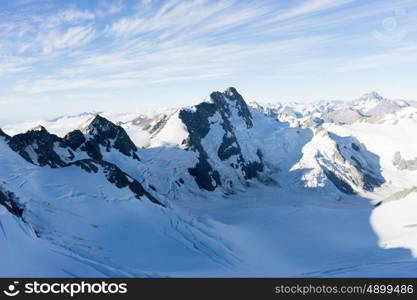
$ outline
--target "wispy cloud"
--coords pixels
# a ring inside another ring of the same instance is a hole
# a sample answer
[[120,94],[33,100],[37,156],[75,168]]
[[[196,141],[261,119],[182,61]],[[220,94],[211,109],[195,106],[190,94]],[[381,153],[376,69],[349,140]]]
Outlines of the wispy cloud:
[[87,26],[75,26],[71,27],[64,31],[53,30],[48,32],[44,35],[40,35],[38,41],[41,46],[43,54],[51,54],[54,50],[67,48],[78,47],[82,46],[88,43],[95,38],[95,31],[93,27]]
[[[226,76],[239,72],[259,71],[268,68],[275,68],[277,64],[283,64],[288,63],[288,59],[298,60],[304,55],[308,55],[306,49],[322,43],[328,38],[325,37],[311,37],[313,38],[294,39],[265,43],[263,47],[253,49],[249,47],[231,42],[218,45],[196,44],[173,44],[161,46],[144,45],[145,53],[135,49],[120,49],[114,53],[83,57],[76,60],[71,67],[62,69],[53,79],[49,78],[30,81],[20,85],[19,91],[29,91],[35,93],[50,91],[77,89],[81,88],[110,89],[117,87],[138,86],[155,83],[218,77]],[[260,65],[258,63],[266,64],[271,61],[272,54],[275,58],[274,66]],[[241,61],[256,61],[258,64],[244,65]]]
[[124,7],[122,0],[114,0],[110,1],[106,0],[102,0],[99,5],[99,9],[97,11],[97,15],[101,17],[120,13]]
[[[34,11],[21,8],[33,5],[30,0],[19,0],[18,5],[2,10],[0,24],[0,76],[6,84],[0,86],[7,93],[17,93],[21,96],[14,99],[36,98],[51,93],[90,93],[94,90],[130,89],[162,82],[188,82],[218,78],[251,78],[270,76],[277,79],[296,74],[311,75],[325,69],[336,74],[376,68],[389,64],[397,64],[413,61],[412,51],[406,49],[416,43],[411,35],[394,44],[385,45],[371,34],[391,13],[395,16],[395,9],[403,9],[409,16],[415,11],[417,3],[410,0],[389,1],[329,0],[274,1],[270,0],[247,1],[227,0],[145,0],[132,2],[120,0],[92,0],[89,7],[76,0],[67,5],[58,6],[52,1]],[[412,17],[402,16],[395,19],[397,27],[406,26],[417,29],[416,22]],[[395,34],[382,26],[382,33]]]
[[89,20],[93,20],[97,17],[96,16],[95,14],[89,11],[85,10],[72,9],[70,8],[71,9],[62,10],[55,14],[54,14],[44,21],[40,19],[42,19],[42,17],[36,18],[36,21],[39,21],[43,23],[44,27],[48,28],[52,27],[56,27],[63,24],[68,23],[77,23],[83,21]]
[[414,54],[417,50],[417,45],[410,47],[403,47],[395,49],[391,51],[357,58],[353,58],[346,61],[346,64],[337,67],[336,70],[343,72],[355,71],[372,69],[379,68],[407,63],[417,62],[417,58]]
[[301,17],[319,13],[327,11],[327,10],[339,7],[356,1],[358,0],[313,0],[309,1],[306,1],[292,8],[278,12],[277,16],[268,20],[268,22],[273,22],[286,20]]
[[8,62],[6,63],[0,63],[0,76],[6,75],[12,73],[16,73],[25,71],[29,69],[31,67],[23,65],[19,63]]
[[5,106],[13,104],[19,104],[26,103],[24,104],[35,103],[40,103],[47,102],[49,99],[44,98],[28,97],[27,98],[23,97],[18,97],[12,96],[10,97],[0,97],[0,106]]
[[[214,25],[218,19],[210,19],[217,14],[224,16],[223,12],[233,7],[230,1],[210,1],[205,0],[185,1],[180,1],[170,0],[165,3],[158,9],[154,11],[149,8],[143,10],[139,10],[137,14],[117,20],[110,25],[107,30],[107,34],[119,37],[128,37],[140,34],[158,31],[174,31],[178,32],[182,30],[200,30],[202,29],[194,26],[202,24],[208,21]],[[241,20],[244,21],[247,17],[245,13],[240,9],[242,15]],[[224,18],[223,23],[227,21],[228,18]],[[256,11],[252,14],[257,15]],[[235,14],[231,13],[232,18]]]

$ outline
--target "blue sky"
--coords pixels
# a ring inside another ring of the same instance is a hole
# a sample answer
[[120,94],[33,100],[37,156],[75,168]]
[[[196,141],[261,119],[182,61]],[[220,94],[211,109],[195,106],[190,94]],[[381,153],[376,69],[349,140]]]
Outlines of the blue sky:
[[309,101],[325,99],[351,99],[375,89],[384,96],[394,98],[417,99],[416,71],[417,67],[417,0],[386,1],[342,0],[298,0],[294,1],[270,0],[245,1],[241,0],[88,0],[1,0],[0,5],[0,123],[25,119],[34,119],[90,111],[137,111],[195,104],[212,91],[234,86],[249,100],[264,102],[287,101]]

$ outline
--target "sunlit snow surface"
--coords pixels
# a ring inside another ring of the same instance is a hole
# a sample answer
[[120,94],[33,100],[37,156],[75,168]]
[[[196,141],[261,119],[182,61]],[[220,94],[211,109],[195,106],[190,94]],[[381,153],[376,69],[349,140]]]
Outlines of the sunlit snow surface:
[[[0,205],[0,276],[134,277],[230,277],[305,276],[321,277],[344,276],[417,276],[417,171],[399,170],[392,163],[395,152],[400,152],[403,158],[409,160],[417,158],[417,112],[415,107],[406,107],[397,112],[385,114],[366,121],[361,120],[348,124],[326,123],[324,129],[341,137],[354,137],[371,152],[377,155],[385,183],[374,191],[361,193],[357,196],[341,194],[325,182],[321,183],[314,152],[318,149],[330,157],[335,145],[324,136],[313,134],[311,130],[294,127],[300,118],[288,116],[285,122],[279,123],[256,110],[252,110],[254,124],[252,131],[238,130],[238,141],[255,142],[261,145],[266,161],[276,166],[276,173],[269,174],[276,180],[276,185],[266,185],[254,180],[233,194],[199,191],[191,176],[182,173],[186,188],[182,191],[172,182],[179,174],[181,166],[193,166],[196,162],[195,154],[176,147],[186,136],[186,132],[174,115],[165,131],[156,132],[154,141],[148,132],[136,138],[151,147],[140,151],[141,162],[134,166],[142,171],[137,176],[142,176],[159,190],[162,196],[172,200],[168,208],[163,208],[143,199],[135,199],[127,189],[119,189],[105,180],[103,173],[90,174],[75,166],[57,169],[32,165],[13,152],[0,136],[0,188],[13,191],[25,208],[23,219],[16,217]],[[90,115],[81,115],[73,118],[64,118],[44,123],[51,132],[62,135],[87,121]],[[105,160],[116,162],[124,171],[135,173],[129,159],[115,157],[109,152]],[[128,123],[130,117],[118,117],[130,136],[135,135],[135,126]],[[204,141],[206,149],[218,142],[215,135],[208,135]],[[4,127],[8,134],[28,130],[25,126]],[[243,149],[251,156],[253,149]]]

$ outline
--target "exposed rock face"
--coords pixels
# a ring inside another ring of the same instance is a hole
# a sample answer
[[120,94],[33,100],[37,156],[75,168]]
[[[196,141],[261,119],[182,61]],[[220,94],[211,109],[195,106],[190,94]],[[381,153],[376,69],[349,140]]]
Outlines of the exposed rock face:
[[69,146],[73,151],[77,150],[80,146],[86,142],[86,139],[82,132],[79,130],[74,130],[66,135],[64,138],[65,142],[64,143]]
[[[242,96],[238,93],[236,89],[232,87],[228,88],[224,93],[228,99],[228,100],[236,102],[236,105],[238,109],[238,115],[244,119],[246,123],[248,128],[251,128],[253,125],[252,120],[252,116],[247,105]],[[220,96],[221,96],[221,94],[217,92],[216,93],[216,98]]]
[[131,121],[132,124],[139,127],[148,132],[151,134],[155,134],[163,128],[169,118],[169,115],[165,114],[160,114],[151,118],[144,116],[140,116]]
[[[123,188],[127,187],[134,193],[137,198],[144,196],[156,204],[163,205],[160,201],[147,192],[139,182],[128,175],[115,165],[104,160],[101,152],[103,147],[108,151],[112,149],[116,149],[123,155],[129,156],[136,160],[139,160],[136,147],[122,128],[97,115],[83,130],[76,130],[69,133],[63,138],[61,138],[48,132],[44,127],[40,126],[25,133],[10,137],[0,132],[6,139],[10,148],[19,154],[30,163],[41,166],[48,166],[52,168],[62,168],[75,165],[90,173],[97,173],[101,169],[105,173],[107,180],[119,188]],[[77,159],[78,155],[82,157],[88,156],[91,159]],[[2,195],[3,203],[7,195]]]
[[143,187],[138,181],[131,177],[114,164],[101,160],[86,159],[84,160],[80,160],[75,162],[69,165],[75,165],[79,166],[86,171],[90,173],[97,173],[101,169],[102,169],[108,181],[112,183],[117,187],[121,189],[127,187],[133,192],[138,199],[145,195],[151,202],[162,206],[166,206],[159,201],[143,188]]
[[393,159],[393,165],[399,170],[408,170],[413,171],[417,170],[417,157],[413,159],[409,160],[407,160],[403,159],[400,152],[396,152]]
[[335,162],[342,160],[345,166],[345,173],[348,174],[350,180],[347,182],[340,178],[336,181],[337,176],[330,175],[326,173],[327,177],[335,184],[338,189],[345,193],[351,194],[354,193],[354,187],[358,187],[366,191],[372,191],[377,187],[381,186],[385,181],[381,174],[379,166],[379,157],[367,150],[364,145],[363,145],[353,137],[341,137],[329,132],[329,137],[336,142],[336,145]]
[[324,169],[324,172],[326,176],[335,186],[338,189],[342,192],[348,194],[355,194],[355,192],[353,189],[346,181],[339,177],[333,172],[327,169]]
[[319,187],[327,187],[329,182],[340,191],[346,194],[354,194],[373,190],[382,185],[385,181],[381,173],[379,160],[378,156],[368,151],[365,146],[352,136],[340,136],[322,129],[315,129],[315,133],[312,140],[305,147],[303,158],[293,167],[293,170],[303,170],[303,181],[305,186],[314,188]]
[[399,200],[404,198],[411,194],[416,193],[417,193],[417,186],[415,186],[413,187],[401,190],[393,194],[382,200],[383,203],[387,203],[387,202]]
[[0,205],[4,207],[12,214],[20,218],[22,217],[23,213],[23,208],[19,205],[17,201],[15,201],[15,195],[11,192],[6,191],[4,188],[0,187]]
[[[140,160],[136,153],[137,149],[136,147],[122,127],[114,124],[101,116],[97,115],[87,126],[81,129],[81,133],[85,134],[87,140],[83,146],[85,151],[94,159],[101,159],[102,157],[99,147],[100,145],[106,148],[106,151],[110,151],[110,147],[116,149],[125,155],[130,156],[138,160]],[[80,133],[75,133],[76,138]]]
[[10,136],[9,136],[5,133],[3,132],[1,128],[0,129],[0,137],[3,137],[7,142],[10,138]]
[[218,172],[213,170],[211,166],[208,162],[208,156],[204,148],[201,143],[202,138],[206,136],[210,129],[210,124],[209,119],[216,111],[216,106],[209,103],[202,103],[198,105],[197,104],[195,112],[184,110],[180,110],[179,116],[186,126],[190,136],[186,142],[189,149],[199,152],[199,163],[193,168],[189,169],[189,173],[195,178],[199,187],[207,190],[212,191],[220,184],[220,176]]
[[93,159],[98,160],[103,159],[102,150],[109,151],[114,148],[124,155],[131,157],[139,161],[136,147],[122,127],[118,126],[99,116],[95,116],[93,120],[85,127],[81,130],[75,130],[69,133],[63,138],[57,136],[48,132],[44,127],[40,126],[29,131],[23,134],[19,134],[8,139],[9,146],[29,162],[35,164],[42,166],[48,165],[53,168],[63,167],[74,160],[76,152],[84,152]]
[[[230,163],[233,168],[243,171],[244,179],[250,179],[256,177],[258,172],[262,172],[264,167],[260,150],[257,151],[257,161],[249,161],[244,156],[238,139],[236,133],[236,128],[244,126],[247,131],[253,126],[251,113],[246,103],[238,92],[233,88],[229,88],[224,93],[216,92],[212,93],[209,100],[198,105],[191,109],[184,109],[180,111],[179,117],[186,126],[189,133],[188,140],[185,141],[187,149],[199,152],[199,161],[195,167],[189,169],[189,173],[194,177],[199,187],[211,191],[222,184],[220,172],[214,168],[210,162],[213,158],[213,153],[208,153],[202,143],[202,139],[206,138],[212,128],[214,123],[220,124],[223,130],[222,140],[215,154],[220,160],[226,162],[233,157],[237,158],[235,162]],[[217,116],[218,120],[213,120]]]
[[18,153],[29,162],[37,165],[44,166],[48,165],[54,168],[66,166],[65,162],[55,151],[55,147],[63,143],[61,138],[49,133],[44,127],[40,126],[29,131],[23,134],[19,134],[11,137],[8,143],[12,150]]

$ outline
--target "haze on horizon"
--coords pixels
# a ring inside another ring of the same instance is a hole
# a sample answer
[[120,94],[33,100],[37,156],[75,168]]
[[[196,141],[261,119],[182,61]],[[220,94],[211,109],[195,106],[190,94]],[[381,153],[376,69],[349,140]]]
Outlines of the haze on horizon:
[[417,42],[417,2],[409,0],[390,1],[322,0],[275,1],[271,0],[246,1],[228,0],[115,0],[16,0],[0,2],[0,123],[92,111],[137,111],[196,104],[212,91],[234,86],[250,101],[269,102],[285,101],[350,100],[373,90],[388,98],[417,99],[415,79]]

